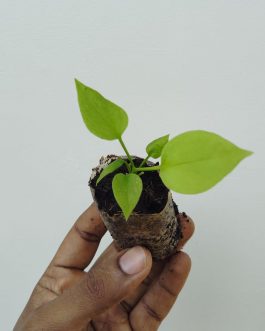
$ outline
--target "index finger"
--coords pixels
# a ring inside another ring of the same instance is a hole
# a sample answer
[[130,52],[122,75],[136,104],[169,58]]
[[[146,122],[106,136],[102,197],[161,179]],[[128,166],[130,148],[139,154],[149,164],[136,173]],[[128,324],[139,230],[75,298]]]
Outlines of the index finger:
[[85,212],[81,214],[63,241],[58,250],[51,263],[51,266],[79,269],[82,270],[86,268],[89,264],[93,258],[95,254],[99,244],[102,237],[105,233],[106,229],[101,219],[99,212],[95,203],[93,202]]

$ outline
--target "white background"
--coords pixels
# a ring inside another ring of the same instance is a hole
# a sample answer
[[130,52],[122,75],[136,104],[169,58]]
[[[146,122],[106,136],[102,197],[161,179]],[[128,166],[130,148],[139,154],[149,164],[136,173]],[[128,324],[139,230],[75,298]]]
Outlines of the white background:
[[[128,111],[130,122],[124,137],[130,151],[143,156],[145,145],[154,138],[169,133],[173,136],[189,129],[204,129],[218,133],[242,147],[254,151],[254,155],[246,159],[222,182],[207,193],[191,196],[173,194],[180,208],[192,216],[196,223],[196,234],[186,248],[193,261],[192,273],[177,303],[160,330],[203,331],[264,331],[265,321],[265,235],[264,202],[265,84],[265,4],[264,0],[176,1],[133,0],[76,1],[0,0],[0,25],[1,43],[0,64],[1,86],[0,128],[1,160],[0,185],[1,202],[0,213],[0,255],[1,261],[0,280],[0,330],[11,330],[36,282],[52,257],[64,236],[76,218],[92,201],[87,185],[91,169],[102,155],[109,153],[122,153],[118,143],[100,140],[88,132],[82,122],[76,99],[74,77],[93,87]],[[110,237],[105,238],[101,250],[109,243]]]

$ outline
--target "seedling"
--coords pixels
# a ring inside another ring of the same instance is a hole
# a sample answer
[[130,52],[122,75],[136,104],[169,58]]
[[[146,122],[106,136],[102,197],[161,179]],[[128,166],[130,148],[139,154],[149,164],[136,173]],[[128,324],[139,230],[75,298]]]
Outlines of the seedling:
[[[118,169],[125,164],[127,169],[127,173],[117,173],[112,180],[112,188],[114,196],[123,213],[127,221],[140,198],[143,188],[141,176],[147,171],[158,171],[162,181],[167,188],[176,192],[184,194],[197,194],[208,190],[220,181],[235,168],[238,163],[246,157],[252,155],[251,151],[242,149],[219,135],[211,132],[200,130],[188,131],[176,136],[170,140],[168,134],[154,140],[146,146],[146,151],[147,155],[139,166],[135,166],[132,155],[128,151],[124,142],[122,136],[128,125],[128,115],[123,109],[105,98],[96,91],[77,80],[76,85],[80,110],[85,124],[89,130],[98,137],[107,140],[118,140],[122,147],[128,159],[119,158],[104,168],[97,180],[97,184],[105,177]],[[149,158],[157,159],[161,158],[159,165],[151,166],[146,166]]]

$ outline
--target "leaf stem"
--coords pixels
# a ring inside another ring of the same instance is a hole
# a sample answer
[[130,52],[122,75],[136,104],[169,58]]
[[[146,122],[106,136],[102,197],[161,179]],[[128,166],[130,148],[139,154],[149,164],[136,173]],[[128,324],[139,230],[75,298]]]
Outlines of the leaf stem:
[[124,162],[126,166],[129,173],[131,172],[130,165],[125,159]]
[[155,171],[160,169],[160,165],[156,165],[158,166],[148,167],[141,167],[137,168],[136,166],[135,171],[139,172],[137,171]]
[[139,167],[140,168],[146,163],[150,156],[148,154],[146,157],[142,162]]
[[132,169],[136,168],[135,167],[132,159],[122,139],[122,137],[121,137],[118,139],[122,147],[125,152],[127,157],[128,157],[128,159],[130,162],[132,166]]

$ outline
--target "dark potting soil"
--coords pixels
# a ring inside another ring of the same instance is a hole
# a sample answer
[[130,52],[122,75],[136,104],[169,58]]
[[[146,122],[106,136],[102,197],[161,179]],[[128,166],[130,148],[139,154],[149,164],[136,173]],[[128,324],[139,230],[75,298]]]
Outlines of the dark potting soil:
[[[143,191],[139,200],[135,208],[134,207],[134,212],[145,214],[159,213],[163,210],[167,202],[168,196],[168,189],[163,183],[157,171],[146,171],[141,177],[143,184]],[[99,182],[96,187],[96,181],[100,173],[97,174],[89,183],[90,186],[95,189],[95,196],[98,204],[98,208],[101,210],[107,211],[110,216],[118,212],[122,212],[116,201],[113,194],[112,187],[112,180],[116,173],[127,173],[127,169],[125,165],[124,165],[118,169],[114,172],[108,175]],[[140,165],[143,159],[138,157],[134,157],[134,162],[136,166]],[[174,208],[177,216],[178,212],[177,205],[174,202]],[[157,163],[152,163],[152,165],[159,165],[158,161]],[[145,167],[151,165],[144,165]]]

